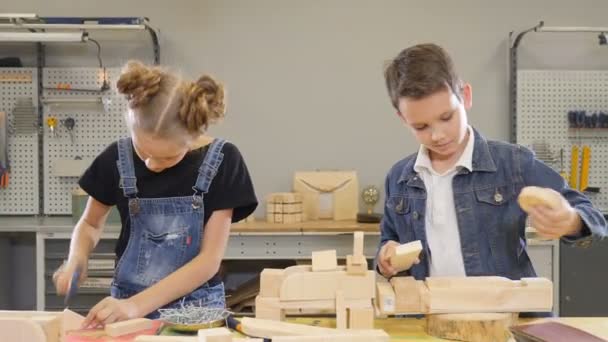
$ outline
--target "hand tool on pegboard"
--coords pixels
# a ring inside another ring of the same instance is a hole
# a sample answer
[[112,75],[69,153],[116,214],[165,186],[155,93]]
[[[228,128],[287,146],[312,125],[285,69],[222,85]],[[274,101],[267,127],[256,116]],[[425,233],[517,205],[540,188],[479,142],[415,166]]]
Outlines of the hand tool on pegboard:
[[37,132],[39,125],[39,123],[37,111],[32,102],[31,98],[23,97],[25,98],[18,98],[12,112],[13,116],[13,127],[16,134],[32,134]]
[[6,113],[0,111],[0,189],[6,189],[9,184],[9,174],[10,168],[8,156],[8,138],[9,134],[8,129],[8,117]]

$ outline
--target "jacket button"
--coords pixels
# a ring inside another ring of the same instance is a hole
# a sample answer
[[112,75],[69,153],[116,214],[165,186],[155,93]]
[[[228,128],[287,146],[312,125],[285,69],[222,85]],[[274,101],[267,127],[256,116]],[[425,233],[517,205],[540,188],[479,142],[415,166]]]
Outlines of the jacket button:
[[503,197],[500,193],[496,193],[494,196],[494,198],[495,202],[499,203],[503,201]]
[[419,217],[419,213],[416,211],[414,211],[413,213],[413,217],[416,221]]

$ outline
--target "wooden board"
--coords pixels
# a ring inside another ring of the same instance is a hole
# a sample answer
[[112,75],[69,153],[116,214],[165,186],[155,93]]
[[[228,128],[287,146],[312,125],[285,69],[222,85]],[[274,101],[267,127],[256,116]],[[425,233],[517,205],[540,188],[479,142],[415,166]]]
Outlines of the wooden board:
[[280,297],[281,301],[292,301],[334,299],[336,291],[343,291],[345,300],[358,299],[373,299],[375,291],[375,271],[368,271],[365,276],[353,275],[349,275],[343,270],[339,271],[317,272],[298,272],[286,276],[283,282],[280,292]]
[[[351,330],[341,329],[336,329],[299,324],[258,319],[255,318],[243,317],[241,321],[241,325],[244,333],[247,335],[273,339],[278,336],[322,336],[346,334],[350,334]],[[382,330],[375,329],[371,330],[357,330],[356,333],[360,336],[377,336],[380,334],[384,333]]]
[[473,342],[485,342],[489,341],[500,342],[507,342],[512,336],[508,329],[509,327],[517,322],[517,314],[509,313],[469,313],[467,314],[447,314],[427,315],[427,333],[433,336],[446,339]]
[[58,335],[54,337],[56,338],[48,337],[41,326],[35,322],[31,320],[23,318],[16,318],[0,317],[0,331],[2,331],[2,341],[14,341],[18,342],[22,341],[33,342],[59,342]]

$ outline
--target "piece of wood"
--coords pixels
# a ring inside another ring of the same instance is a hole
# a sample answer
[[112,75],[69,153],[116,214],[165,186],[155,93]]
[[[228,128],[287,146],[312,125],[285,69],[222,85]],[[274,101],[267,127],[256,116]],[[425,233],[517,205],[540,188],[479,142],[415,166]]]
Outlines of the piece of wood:
[[395,291],[392,285],[383,277],[378,277],[376,284],[376,292],[375,303],[381,314],[394,314],[396,309],[396,298]]
[[[274,337],[281,336],[321,336],[347,334],[351,334],[351,330],[344,330],[306,325],[300,324],[258,319],[257,318],[243,317],[241,320],[241,325],[244,333],[251,336],[256,336],[262,338],[272,338],[274,342]],[[381,330],[375,329],[373,330],[357,330],[355,333],[360,336],[377,336],[384,332]]]
[[389,258],[392,267],[398,272],[404,271],[410,269],[416,259],[418,259],[420,254],[423,249],[421,242],[418,240],[404,244],[400,245],[394,248],[394,250],[390,251],[391,254]]
[[259,295],[263,297],[279,297],[280,293],[280,289],[282,284],[285,272],[283,269],[271,269],[267,268],[262,270],[260,274],[260,290]]
[[75,312],[65,308],[61,315],[61,341],[65,341],[66,336],[69,331],[81,329],[82,324],[85,319],[85,317]]
[[507,342],[512,336],[508,329],[509,327],[517,322],[517,313],[468,313],[466,314],[447,314],[427,315],[427,325],[426,332],[430,335],[440,338],[463,341],[476,342]]
[[523,211],[529,212],[532,207],[540,205],[548,207],[552,209],[558,209],[562,204],[563,199],[561,195],[554,190],[540,187],[532,186],[527,186],[522,189],[518,197],[518,202]]
[[[550,280],[542,278],[524,278],[518,281],[497,277],[461,277],[450,282],[442,279],[427,278],[426,285],[428,292],[428,313],[457,313],[480,312],[551,312],[553,303],[553,286]],[[395,291],[398,297],[399,292]]]
[[144,335],[140,335],[135,338],[133,342],[197,342],[199,337],[189,336],[164,336]]
[[339,271],[315,272],[297,272],[286,276],[281,287],[280,296],[281,301],[294,301],[313,300],[334,299],[336,291],[343,291],[346,300],[363,299],[373,299],[375,292],[375,271],[367,271],[366,276],[353,275],[349,275],[343,270]]
[[[13,311],[7,310],[5,311],[0,311],[0,319],[13,320],[20,320],[32,322],[41,328],[47,342],[56,342],[63,341],[61,332],[62,320],[60,312],[30,311]],[[10,324],[5,321],[4,324]]]
[[369,333],[361,334],[356,330],[353,331],[347,330],[332,335],[302,336],[273,336],[271,340],[274,342],[387,342],[390,340],[390,336],[382,330],[373,330]]
[[364,255],[363,250],[364,252],[364,232],[360,231],[356,231],[353,235],[353,255],[355,258],[359,257],[363,257]]
[[370,307],[366,308],[348,308],[348,328],[357,330],[364,329],[374,329],[374,312],[373,308]]
[[271,320],[281,321],[285,319],[285,311],[281,308],[281,303],[278,297],[265,297],[257,296],[255,300],[255,314],[256,318]]
[[229,329],[223,327],[218,328],[202,329],[198,330],[198,342],[232,342],[232,335]]
[[0,331],[2,331],[2,341],[11,341],[20,342],[20,341],[35,342],[58,342],[58,339],[48,339],[42,327],[37,323],[32,320],[24,318],[20,318],[0,317]]
[[123,335],[129,334],[143,330],[150,329],[152,326],[152,320],[144,318],[135,319],[119,322],[109,324],[105,325],[104,329],[106,334],[111,337],[115,337]]
[[425,292],[426,288],[423,281],[419,281],[412,277],[394,277],[389,281],[394,290],[395,300],[395,312],[402,314],[406,313],[411,314],[422,313],[426,312],[426,308],[423,304],[422,295]]
[[335,295],[336,315],[336,329],[347,329],[347,309],[345,304],[344,293],[341,291],[337,291]]
[[336,250],[326,250],[322,251],[312,251],[312,271],[315,272],[336,271],[337,267],[337,257]]
[[357,257],[353,255],[347,255],[346,266],[347,274],[352,275],[365,275],[368,270],[368,266],[367,259],[363,256],[359,256]]

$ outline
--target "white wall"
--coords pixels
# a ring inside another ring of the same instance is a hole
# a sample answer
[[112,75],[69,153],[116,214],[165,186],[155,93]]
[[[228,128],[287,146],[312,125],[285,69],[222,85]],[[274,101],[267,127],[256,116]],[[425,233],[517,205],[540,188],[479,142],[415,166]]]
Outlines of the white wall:
[[[246,0],[184,1],[137,0],[125,1],[108,0],[104,2],[64,0],[46,1],[23,0],[0,6],[0,12],[34,12],[44,16],[148,16],[154,26],[161,30],[162,62],[180,69],[195,79],[202,71],[214,74],[227,84],[229,95],[228,116],[223,124],[210,130],[212,135],[225,137],[236,143],[246,157],[260,200],[269,192],[290,190],[293,172],[297,170],[349,168],[359,171],[360,183],[382,186],[386,171],[395,161],[416,150],[416,143],[394,114],[385,92],[382,74],[383,63],[408,45],[421,42],[437,42],[450,51],[463,77],[474,86],[474,105],[469,120],[489,138],[509,139],[508,86],[508,33],[535,26],[541,20],[552,26],[607,26],[608,2],[600,0],[485,1],[479,0],[444,1],[373,1],[351,0],[315,1]],[[539,34],[525,39],[521,51],[523,67],[598,68],[607,66],[608,47],[598,47],[596,34],[574,34],[556,35]],[[63,47],[50,50],[49,65],[94,65],[94,60],[77,57],[82,53],[92,57],[93,48]],[[135,46],[122,45],[104,47],[104,58],[108,64],[123,62],[122,57],[149,57],[145,41]],[[264,215],[262,205],[257,215]],[[0,55],[9,54],[3,47]]]

